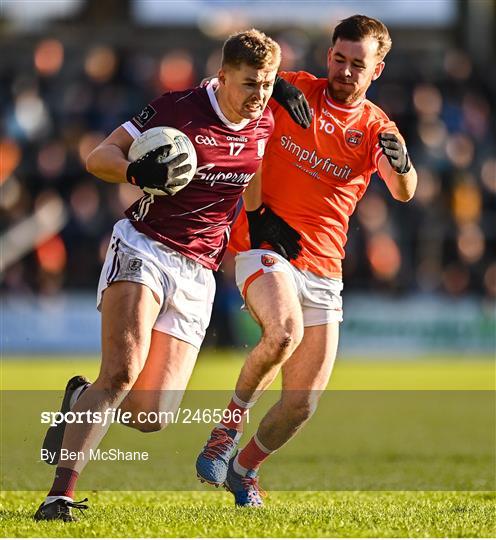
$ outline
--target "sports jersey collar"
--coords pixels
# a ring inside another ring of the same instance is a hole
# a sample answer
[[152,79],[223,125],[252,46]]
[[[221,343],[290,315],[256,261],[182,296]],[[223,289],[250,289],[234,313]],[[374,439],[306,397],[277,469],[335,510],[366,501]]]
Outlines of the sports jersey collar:
[[324,97],[327,105],[332,108],[346,113],[351,113],[355,112],[361,108],[364,104],[365,98],[356,105],[351,107],[340,104],[338,104],[330,97],[326,88],[324,91]]
[[217,99],[215,95],[215,87],[218,86],[218,79],[213,77],[210,81],[206,89],[211,104],[214,110],[221,121],[229,128],[234,131],[239,131],[245,128],[250,121],[249,119],[245,119],[238,123],[234,123],[229,121],[222,112],[218,103]]

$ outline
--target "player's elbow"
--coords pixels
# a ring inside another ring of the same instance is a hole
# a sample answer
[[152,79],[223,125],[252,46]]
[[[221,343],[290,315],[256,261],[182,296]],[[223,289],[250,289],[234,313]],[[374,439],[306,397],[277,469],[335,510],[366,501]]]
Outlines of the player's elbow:
[[86,167],[86,171],[91,174],[95,174],[95,168],[96,166],[95,161],[95,157],[94,155],[96,151],[96,149],[94,149],[94,150],[90,152],[86,159],[85,165]]
[[405,203],[410,201],[413,197],[414,195],[414,191],[409,191],[405,190],[398,193],[393,194],[394,199],[398,201],[403,202]]
[[101,172],[105,169],[109,159],[109,154],[110,146],[104,143],[101,143],[92,150],[88,155],[85,162],[86,170],[95,176],[100,177]]

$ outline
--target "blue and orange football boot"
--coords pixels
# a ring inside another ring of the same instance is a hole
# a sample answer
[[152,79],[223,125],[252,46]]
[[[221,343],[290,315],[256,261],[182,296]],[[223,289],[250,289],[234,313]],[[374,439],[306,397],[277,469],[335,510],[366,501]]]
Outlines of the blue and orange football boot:
[[264,507],[263,497],[267,494],[259,487],[258,478],[258,473],[254,470],[249,470],[245,476],[237,473],[234,469],[233,464],[235,457],[235,455],[229,462],[228,470],[226,480],[224,484],[225,488],[234,495],[235,501],[235,505],[239,507]]
[[198,478],[202,481],[218,487],[224,483],[226,479],[229,461],[238,443],[241,433],[233,429],[229,429],[221,427],[215,427],[211,433],[210,437],[198,457],[196,463],[196,469]]

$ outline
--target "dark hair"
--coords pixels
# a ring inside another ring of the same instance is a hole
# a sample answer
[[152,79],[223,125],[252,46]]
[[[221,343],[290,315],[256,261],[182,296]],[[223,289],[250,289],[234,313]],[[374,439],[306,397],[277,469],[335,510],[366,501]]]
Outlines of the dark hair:
[[243,63],[255,68],[260,69],[273,66],[277,69],[281,61],[281,50],[279,44],[263,33],[255,29],[250,30],[231,35],[224,44],[222,52],[222,66],[227,65],[238,68]]
[[362,15],[354,15],[341,21],[335,28],[332,37],[333,47],[338,39],[353,41],[357,42],[369,37],[376,39],[378,43],[378,49],[377,54],[382,60],[391,49],[392,43],[387,27],[379,20]]

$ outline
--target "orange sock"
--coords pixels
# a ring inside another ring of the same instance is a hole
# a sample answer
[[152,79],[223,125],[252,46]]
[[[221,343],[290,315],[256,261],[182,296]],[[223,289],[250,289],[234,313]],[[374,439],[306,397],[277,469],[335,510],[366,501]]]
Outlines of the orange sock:
[[[235,461],[235,468],[239,474],[245,474],[249,470],[257,470],[259,467],[273,452],[260,443],[256,434],[255,434],[248,443],[241,451],[238,455]],[[237,464],[240,467],[236,467]]]
[[233,429],[239,432],[242,432],[246,413],[249,408],[253,406],[256,402],[251,402],[247,403],[241,400],[234,393],[229,404],[224,412],[223,419],[220,426],[229,429]]

